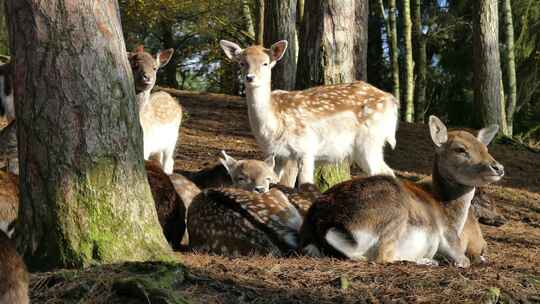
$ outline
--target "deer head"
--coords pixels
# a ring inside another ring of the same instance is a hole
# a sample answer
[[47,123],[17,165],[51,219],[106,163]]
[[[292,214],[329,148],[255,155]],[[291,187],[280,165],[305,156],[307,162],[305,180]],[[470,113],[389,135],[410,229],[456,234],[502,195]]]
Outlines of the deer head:
[[269,157],[263,161],[255,160],[237,160],[230,156],[225,151],[221,151],[224,158],[220,158],[220,161],[226,169],[230,176],[235,186],[242,189],[255,192],[264,193],[269,190],[270,185],[278,182],[279,178],[274,171],[275,161],[274,156]]
[[288,43],[284,40],[275,43],[268,49],[261,46],[251,46],[245,49],[243,49],[235,43],[225,40],[221,40],[220,44],[227,57],[240,65],[244,82],[246,88],[253,88],[265,85],[270,85],[271,81],[271,70],[275,65],[283,56],[287,48]]
[[12,67],[10,62],[0,65],[0,116],[6,115],[9,120],[13,119],[15,118],[15,114],[13,96],[13,90]]
[[156,77],[158,69],[166,65],[170,60],[174,52],[173,48],[162,51],[160,51],[154,56],[144,51],[144,46],[137,46],[133,52],[128,53],[128,57],[133,73],[135,84],[135,88],[137,93],[151,90],[154,86],[156,81]]
[[429,121],[429,127],[431,136],[436,148],[436,169],[443,179],[456,182],[462,185],[474,187],[483,185],[500,180],[504,175],[504,167],[493,158],[488,152],[487,146],[497,134],[498,126],[494,125],[481,129],[476,137],[469,132],[461,131],[454,131],[448,132],[446,127],[436,116],[430,116]]

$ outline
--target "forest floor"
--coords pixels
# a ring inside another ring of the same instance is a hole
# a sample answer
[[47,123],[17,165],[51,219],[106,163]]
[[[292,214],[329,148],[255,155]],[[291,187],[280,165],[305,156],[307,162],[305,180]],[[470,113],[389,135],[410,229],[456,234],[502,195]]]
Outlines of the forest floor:
[[[94,267],[84,271],[60,271],[48,273],[34,273],[31,277],[31,295],[34,303],[172,303],[158,300],[164,291],[150,292],[136,284],[110,284],[112,278],[124,278],[133,272],[151,274],[150,279],[159,283],[166,277],[166,285],[172,286],[167,292],[181,297],[192,303],[540,303],[540,152],[509,141],[501,141],[490,146],[491,154],[505,166],[506,175],[501,182],[484,188],[482,192],[508,221],[499,227],[481,225],[488,244],[487,264],[464,269],[446,266],[434,267],[402,262],[389,265],[380,265],[372,263],[343,261],[332,259],[254,257],[234,258],[182,251],[176,255],[182,267],[156,265],[144,266],[135,264]],[[176,158],[176,169],[194,171],[216,162],[221,149],[238,158],[262,158],[250,132],[245,104],[242,98],[222,95],[187,93],[177,95],[186,112],[182,127]],[[420,177],[430,173],[433,150],[426,125],[400,123],[396,150],[385,153],[388,162],[400,175]],[[128,300],[121,293],[141,293],[142,301]],[[174,279],[169,279],[172,270]]]

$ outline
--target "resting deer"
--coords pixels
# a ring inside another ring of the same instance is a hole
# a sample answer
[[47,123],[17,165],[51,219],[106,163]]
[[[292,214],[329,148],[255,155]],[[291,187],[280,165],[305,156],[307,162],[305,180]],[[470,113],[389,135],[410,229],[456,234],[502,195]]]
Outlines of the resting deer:
[[147,161],[152,154],[156,153],[165,173],[169,174],[173,173],[174,159],[173,159],[182,118],[182,109],[178,102],[172,96],[165,92],[150,93],[155,84],[157,70],[167,64],[172,56],[174,50],[170,49],[158,52],[155,57],[145,51],[141,45],[129,54],[129,60],[133,73],[139,108],[139,115],[144,137],[144,157]]
[[315,255],[326,254],[353,259],[366,259],[381,262],[391,262],[401,260],[413,261],[419,263],[437,263],[432,259],[437,254],[447,257],[459,267],[468,267],[471,263],[466,256],[460,237],[467,219],[470,205],[476,187],[500,180],[504,174],[504,168],[489,154],[486,146],[493,138],[499,129],[496,125],[480,130],[477,137],[465,131],[457,131],[447,132],[445,125],[437,118],[431,115],[429,122],[431,137],[435,145],[435,157],[432,175],[433,191],[429,193],[411,182],[398,180],[388,176],[378,176],[356,179],[336,185],[319,198],[309,210],[300,233],[301,239],[301,248],[308,254]]
[[224,153],[223,161],[233,181],[238,188],[206,189],[194,199],[188,211],[188,230],[190,238],[190,247],[195,250],[210,251],[214,253],[235,255],[266,254],[281,256],[297,249],[298,241],[298,231],[302,222],[301,210],[310,195],[304,193],[293,195],[291,191],[285,193],[277,188],[268,189],[268,184],[277,182],[278,178],[272,169],[275,160],[257,161],[251,161],[251,165],[246,165],[246,161],[236,161]]
[[[398,114],[398,101],[391,95],[361,81],[347,84],[314,87],[303,91],[271,91],[271,70],[282,57],[287,47],[287,41],[279,41],[267,49],[260,46],[251,46],[245,49],[232,42],[221,40],[220,44],[228,58],[240,64],[244,77],[249,120],[252,131],[259,145],[267,155],[276,155],[278,162],[277,173],[281,170],[281,164],[291,160],[299,161],[299,183],[313,183],[314,161],[319,160],[331,162],[352,158],[368,175],[383,174],[393,175],[393,171],[384,163],[383,148],[387,141],[394,148]],[[289,182],[290,187],[295,186]]]
[[17,254],[15,243],[1,228],[0,230],[0,304],[25,304],[29,303],[28,289],[29,283],[29,276],[25,265],[22,258]]

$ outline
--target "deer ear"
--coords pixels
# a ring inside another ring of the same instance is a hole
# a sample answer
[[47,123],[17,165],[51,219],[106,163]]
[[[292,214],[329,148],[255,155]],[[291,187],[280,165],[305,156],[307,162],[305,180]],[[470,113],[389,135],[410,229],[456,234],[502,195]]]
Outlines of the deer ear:
[[225,40],[220,40],[220,45],[226,55],[229,59],[234,61],[238,61],[238,57],[239,57],[242,51],[241,47],[235,43]]
[[270,49],[271,51],[271,55],[272,61],[276,62],[280,60],[283,56],[287,48],[288,44],[289,43],[285,40],[281,40],[273,44]]
[[223,149],[221,152],[224,158],[219,158],[220,161],[226,169],[230,176],[232,177],[232,174],[235,169],[236,169],[238,161],[232,157],[227,154]]
[[144,52],[144,45],[140,45],[136,46],[133,50],[133,53]]
[[477,139],[485,145],[487,146],[491,142],[498,132],[499,128],[499,126],[495,124],[494,124],[482,129],[478,132]]
[[443,122],[438,118],[437,117],[433,115],[429,117],[429,127],[432,140],[437,147],[439,147],[443,144],[447,142],[448,138],[447,129]]
[[275,166],[275,156],[276,155],[272,154],[268,157],[264,160],[264,161],[269,168],[273,170]]
[[157,62],[160,68],[164,66],[169,62],[172,57],[174,53],[174,49],[170,48],[168,49],[163,51],[159,51],[156,56],[157,60]]

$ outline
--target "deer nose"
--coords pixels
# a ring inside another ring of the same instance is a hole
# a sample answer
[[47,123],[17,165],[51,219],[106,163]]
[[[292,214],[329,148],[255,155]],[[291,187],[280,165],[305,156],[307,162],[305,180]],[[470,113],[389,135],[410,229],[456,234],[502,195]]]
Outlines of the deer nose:
[[264,193],[266,192],[266,188],[263,186],[256,186],[254,189],[255,192],[260,193]]
[[246,77],[246,81],[249,82],[253,82],[255,79],[255,75],[251,74],[247,74]]
[[147,75],[146,74],[142,75],[142,77],[143,81],[148,82],[150,81],[150,77]]
[[497,162],[490,164],[490,167],[497,175],[502,176],[504,175],[504,166]]

